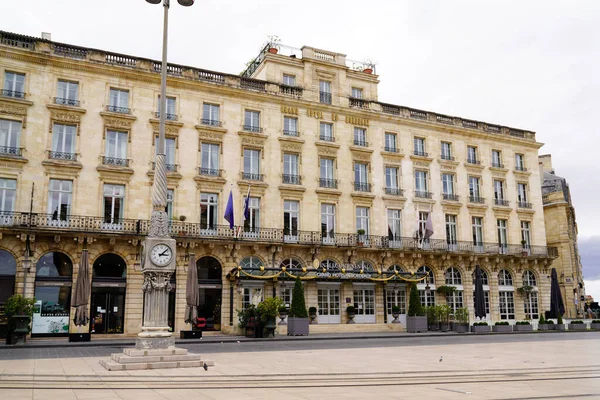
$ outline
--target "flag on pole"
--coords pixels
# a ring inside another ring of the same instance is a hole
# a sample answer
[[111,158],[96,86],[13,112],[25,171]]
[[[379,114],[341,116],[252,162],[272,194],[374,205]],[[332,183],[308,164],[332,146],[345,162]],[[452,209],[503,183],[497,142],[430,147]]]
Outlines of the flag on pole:
[[431,210],[430,210],[424,226],[423,238],[426,239],[430,238],[433,234],[433,227],[431,213],[432,215]]
[[229,197],[225,211],[224,217],[229,223],[230,229],[233,229],[234,225],[234,213],[233,200],[232,189],[230,189],[230,193]]
[[250,193],[250,187],[249,185],[246,197],[244,202],[244,206],[243,213],[244,221],[250,219],[249,203]]

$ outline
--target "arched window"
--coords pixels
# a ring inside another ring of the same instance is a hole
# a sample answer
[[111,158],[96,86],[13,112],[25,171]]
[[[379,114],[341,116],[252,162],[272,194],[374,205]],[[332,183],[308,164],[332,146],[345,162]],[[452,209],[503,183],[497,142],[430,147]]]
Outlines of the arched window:
[[502,286],[513,286],[513,281],[512,276],[508,270],[502,269],[500,271],[498,275],[499,285]]
[[36,277],[49,277],[53,278],[58,277],[70,278],[72,276],[73,266],[71,259],[66,254],[59,252],[50,252],[47,253],[39,259],[36,265]]
[[112,253],[108,253],[102,255],[96,259],[93,265],[93,278],[126,278],[127,270],[125,261],[118,255]]
[[340,269],[337,263],[331,260],[327,259],[320,263],[320,268],[325,268],[327,272],[330,272],[339,271]]
[[[489,285],[488,274],[484,269],[480,269],[481,273],[482,283],[484,291],[485,311],[489,319],[490,309],[490,298]],[[475,309],[475,295],[474,297],[476,276],[474,271],[472,275],[473,287],[473,306]]]
[[12,276],[16,275],[16,261],[12,254],[4,250],[0,250],[0,275]]
[[355,265],[355,272],[359,272],[361,270],[366,271],[370,271],[370,272],[374,271],[374,268],[372,264],[366,261],[362,260],[360,261],[358,261]]
[[199,258],[196,262],[198,280],[213,280],[221,282],[222,278],[222,269],[220,264],[218,260],[214,258],[209,256]]
[[259,268],[264,265],[263,264],[262,262],[259,258],[252,256],[243,259],[241,262],[242,269],[254,269]]
[[[483,286],[489,286],[488,274],[487,273],[485,270],[481,269],[482,282]],[[472,276],[473,286],[475,283],[476,277],[475,272],[473,272]]]
[[294,258],[285,258],[280,264],[280,268],[283,267],[287,269],[301,269],[302,265],[300,261]]
[[450,285],[462,285],[462,279],[461,274],[459,270],[453,267],[449,268],[448,268],[445,274],[445,284]]
[[523,273],[523,285],[532,286],[530,287],[535,287],[537,286],[535,274],[532,271],[528,270]]
[[398,265],[393,265],[388,268],[389,273],[390,272],[404,272],[404,270],[402,266]]
[[424,279],[421,283],[426,284],[424,283],[434,284],[435,282],[433,271],[428,267],[426,266],[421,266],[417,271],[417,273],[424,273],[428,274],[428,277]]

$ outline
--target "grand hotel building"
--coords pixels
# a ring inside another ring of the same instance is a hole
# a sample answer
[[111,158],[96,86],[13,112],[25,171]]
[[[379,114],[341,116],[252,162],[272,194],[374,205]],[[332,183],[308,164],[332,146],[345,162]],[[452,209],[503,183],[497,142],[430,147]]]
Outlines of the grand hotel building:
[[[292,280],[281,271],[302,271],[308,305],[319,309],[312,332],[403,329],[403,324],[391,324],[391,306],[399,305],[404,322],[408,302],[405,281],[391,277],[396,270],[430,273],[418,286],[423,304],[442,304],[473,309],[473,273],[476,264],[483,268],[488,320],[517,321],[549,309],[550,268],[557,249],[546,247],[545,227],[536,136],[534,132],[380,102],[378,98],[378,77],[370,67],[346,60],[346,55],[307,47],[292,50],[281,46],[277,54],[266,48],[241,76],[172,64],[168,66],[167,139],[168,184],[172,234],[178,242],[178,267],[172,279],[170,322],[176,331],[184,328],[186,268],[196,260],[201,298],[200,315],[208,319],[208,327],[228,333],[238,333],[236,310],[276,294],[290,302]],[[15,292],[37,299],[32,335],[60,335],[81,330],[72,324],[71,298],[83,248],[89,248],[92,292],[89,329],[95,334],[136,334],[141,328],[143,303],[139,248],[149,226],[161,64],[156,61],[0,31],[0,302]],[[232,231],[222,216],[231,190],[234,199],[236,226]],[[423,225],[431,214],[434,235],[427,240],[414,240],[417,224]],[[357,306],[356,325],[347,325],[346,305]],[[458,290],[447,297],[434,291],[441,285],[454,285]],[[526,284],[534,288],[529,302],[519,295],[518,289]],[[249,190],[249,219],[243,220],[242,206]]]

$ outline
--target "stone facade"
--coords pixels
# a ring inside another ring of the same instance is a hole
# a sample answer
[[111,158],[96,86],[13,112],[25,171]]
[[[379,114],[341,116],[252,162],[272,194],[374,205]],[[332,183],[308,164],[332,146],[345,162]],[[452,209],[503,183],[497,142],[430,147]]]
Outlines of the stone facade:
[[[221,329],[228,333],[238,331],[235,310],[241,309],[245,288],[259,280],[236,279],[232,271],[249,256],[274,269],[293,257],[303,268],[312,268],[316,259],[386,270],[395,264],[409,273],[428,265],[438,286],[444,284],[448,267],[460,272],[464,306],[473,309],[471,273],[480,264],[489,277],[490,320],[500,319],[498,272],[510,271],[513,285],[502,289],[514,292],[514,319],[525,319],[523,301],[516,292],[525,271],[534,272],[540,310],[549,308],[549,269],[554,253],[546,244],[540,173],[536,163],[540,146],[532,132],[377,102],[378,75],[347,67],[346,55],[305,47],[294,57],[266,52],[261,54],[251,75],[239,76],[170,64],[167,93],[174,101],[165,132],[174,145],[167,180],[173,195],[169,213],[187,218],[172,222],[172,233],[178,243],[174,330],[184,329],[185,291],[188,257],[214,257],[221,266]],[[96,258],[102,254],[117,253],[127,265],[124,334],[137,334],[141,328],[143,301],[139,246],[146,232],[152,207],[151,198],[160,76],[159,62],[1,32],[0,75],[5,89],[14,73],[24,75],[23,95],[7,90],[0,99],[0,119],[20,124],[19,155],[4,150],[0,156],[0,178],[16,182],[14,205],[0,227],[2,248],[18,259],[15,292],[23,293],[24,273],[21,267],[27,235],[31,240],[33,264],[49,251],[62,251],[73,261],[73,287],[83,246],[90,249],[90,275]],[[345,305],[355,302],[357,287],[373,287],[375,325],[390,322],[384,309],[384,284],[348,280],[339,283],[340,323],[320,330],[360,329],[345,327]],[[230,190],[234,200],[235,225],[241,225],[246,191],[260,203],[255,229],[230,230],[223,218]],[[52,210],[51,179],[72,182],[67,212]],[[413,240],[419,213],[431,213],[433,236],[424,244]],[[57,125],[74,127],[74,147],[56,152]],[[308,306],[319,304],[319,288],[333,280],[317,281],[305,285]],[[332,205],[335,216],[327,238],[322,229],[322,204]],[[218,165],[204,166],[203,145],[216,144]],[[272,280],[264,283],[263,295],[279,294],[286,286]],[[77,84],[77,97],[62,101],[64,81]],[[446,235],[446,215],[456,216],[456,235],[448,241]],[[34,267],[27,277],[26,296],[34,296],[37,275]],[[506,220],[506,241],[499,247],[497,219]],[[442,174],[452,174],[452,193],[443,194]],[[401,224],[393,234],[388,213],[397,211]],[[323,176],[321,159],[332,160],[333,174]],[[126,92],[128,101],[115,103],[110,90]],[[206,104],[219,107],[216,120],[204,113]],[[521,247],[523,221],[528,223],[527,249]],[[494,179],[502,182],[501,201],[495,201]],[[332,137],[321,135],[321,123],[332,124]],[[107,202],[107,187],[120,192]],[[286,117],[296,120],[294,129],[284,126]],[[286,204],[298,205],[297,211],[285,213]],[[450,143],[451,153],[442,157],[444,143]],[[426,172],[419,184],[416,188],[416,171]],[[205,194],[215,195],[216,203],[205,203]],[[258,158],[252,161],[246,150],[257,150]],[[478,190],[469,187],[471,178],[478,178]],[[366,226],[366,241],[355,233]],[[125,140],[114,139],[113,131],[124,133]],[[482,225],[474,239],[475,217]],[[526,185],[520,198],[516,188],[519,183]],[[359,164],[366,166],[364,175],[358,174]],[[359,207],[367,218],[357,218]],[[519,153],[524,163],[515,165]],[[493,160],[493,150],[501,157]],[[437,294],[439,304],[446,299]]]

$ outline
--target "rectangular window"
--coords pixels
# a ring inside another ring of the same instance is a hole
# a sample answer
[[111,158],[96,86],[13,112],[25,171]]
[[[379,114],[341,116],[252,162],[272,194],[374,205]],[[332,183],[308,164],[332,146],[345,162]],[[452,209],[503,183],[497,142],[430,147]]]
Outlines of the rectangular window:
[[476,247],[483,246],[484,241],[483,234],[483,221],[482,217],[472,217],[472,229],[473,245],[478,246]]
[[539,318],[538,303],[538,296],[536,290],[529,293],[528,298],[525,298],[524,305],[524,312],[527,319],[532,319],[534,320]]
[[4,89],[2,93],[4,96],[20,98],[25,98],[25,90],[24,86],[25,80],[25,74],[18,73],[14,72],[9,72],[5,72]]
[[296,184],[300,184],[299,169],[299,155],[295,154],[284,153],[283,158],[283,183]]
[[167,192],[167,204],[165,210],[168,216],[169,220],[173,220],[174,217],[173,212],[173,208],[174,190],[172,189],[168,189]]
[[127,154],[128,132],[114,131],[109,130],[106,134],[105,164],[123,165],[127,159]]
[[284,200],[284,241],[289,242],[295,242],[298,240],[299,218],[299,201]]
[[529,249],[531,245],[530,221],[521,221],[521,240],[525,242],[523,246],[524,249]]
[[328,244],[335,244],[335,204],[327,204],[323,203],[325,204],[321,204],[321,231],[323,243]]
[[259,176],[260,172],[260,151],[252,149],[244,149],[244,179],[252,179],[257,180],[261,178]]
[[447,142],[442,142],[441,145],[441,158],[444,160],[453,160],[452,152],[451,143]]
[[415,172],[415,190],[420,193],[424,193],[428,192],[427,176],[427,172],[425,171],[418,170],[416,171]]
[[385,135],[385,151],[393,152],[397,152],[398,151],[397,142],[397,135],[394,133],[390,133],[386,132]]
[[467,162],[471,164],[479,164],[479,161],[477,155],[477,148],[472,146],[468,146],[467,149]]
[[517,154],[519,153],[515,154],[515,169],[519,171],[526,171],[526,169],[524,163],[524,155],[522,154]]
[[417,235],[420,239],[419,244],[422,248],[426,249],[430,248],[430,240],[429,238],[425,239],[423,235],[426,231],[426,226],[427,220],[429,216],[429,212],[424,212],[420,211],[419,213],[418,211],[418,229]]
[[57,93],[55,103],[68,105],[75,106],[79,106],[78,91],[78,82],[73,82],[61,80],[58,80],[57,89]]
[[501,254],[505,254],[507,250],[508,241],[507,238],[507,220],[503,219],[498,219],[497,222],[497,235],[498,243],[500,251]]
[[6,179],[0,178],[0,213],[10,213],[14,211],[16,194],[16,189],[17,181],[13,179]]
[[320,81],[319,85],[320,95],[320,102],[326,104],[331,104],[332,102],[331,87],[331,83],[327,81]]
[[59,124],[53,124],[52,149],[50,154],[50,158],[70,160],[76,160],[75,152],[76,126]]
[[[176,112],[176,98],[167,96],[166,101],[166,119],[169,120],[175,120],[177,119]],[[160,116],[160,96],[159,94],[158,99],[158,100],[156,116],[158,119]]]
[[220,176],[220,171],[219,156],[220,152],[219,145],[217,144],[206,143],[202,143],[201,148],[201,174],[203,175]]
[[428,294],[426,290],[418,290],[419,294],[419,298],[422,306],[424,307],[433,306],[435,305],[435,290],[430,290]]
[[215,104],[203,103],[203,109],[202,124],[214,126],[221,126],[220,119],[220,106]]
[[398,181],[399,183],[398,174],[398,167],[386,167],[385,169],[386,185],[386,189],[398,190],[397,189],[399,188]]
[[452,174],[443,173],[442,176],[442,184],[443,194],[445,195],[444,198],[448,200],[453,200],[453,198],[451,198],[454,194],[454,175]]
[[251,111],[247,110],[245,111],[244,126],[244,130],[254,132],[259,132],[261,131],[260,126],[260,112],[256,111]]
[[284,127],[283,132],[285,135],[292,136],[298,136],[298,119],[294,117],[292,117],[284,116]]
[[446,236],[447,244],[451,246],[451,250],[456,250],[457,238],[457,220],[456,215],[446,214],[445,216],[445,220]]
[[362,99],[363,97],[363,90],[359,88],[353,87],[352,86],[351,93],[351,97],[355,99]]
[[200,234],[213,234],[213,231],[217,228],[218,206],[218,195],[209,193],[201,193],[200,200],[200,227],[201,231]]
[[365,235],[369,235],[369,208],[363,207],[356,207],[356,222],[357,232],[361,229],[365,231]]
[[334,161],[333,159],[321,158],[320,161],[320,177],[321,179],[332,180],[334,179]]
[[[248,202],[249,218],[244,219],[244,232],[257,232],[260,225],[260,198],[256,197],[250,197]],[[246,199],[244,195],[244,201]]]
[[359,163],[355,163],[354,165],[355,179],[355,185],[356,187],[358,185],[362,187],[357,188],[355,187],[355,190],[361,190],[366,189],[361,186],[366,185],[368,184],[368,166],[367,164]]
[[500,320],[515,320],[514,295],[512,291],[499,291],[499,302]]
[[423,138],[415,137],[414,140],[414,154],[418,156],[428,156],[425,152],[425,139]]
[[522,183],[518,183],[517,185],[517,189],[518,201],[520,203],[520,207],[527,203],[527,184]]
[[70,215],[72,195],[72,181],[66,180],[59,180],[51,179],[49,183],[49,192],[47,213],[51,215],[52,220],[67,220],[69,213]]
[[103,192],[104,198],[104,228],[116,228],[118,224],[120,224],[123,217],[125,190],[125,186],[121,185],[105,184]]
[[401,210],[397,209],[387,209],[388,229],[388,239],[393,242],[400,241],[402,232],[401,231]]
[[251,304],[256,306],[264,300],[264,287],[244,287],[243,292],[243,300],[242,298],[243,305],[243,309],[245,309]]
[[358,146],[368,146],[366,138],[366,129],[362,128],[359,128],[355,127],[354,130],[354,144]]
[[118,112],[129,112],[129,90],[124,90],[112,88],[110,89],[109,106],[109,111]]
[[329,141],[334,141],[333,132],[333,124],[321,122],[320,125],[320,140]]
[[[175,172],[176,163],[175,160],[176,140],[173,138],[165,138],[165,155],[166,155],[165,159],[167,170],[171,172]],[[158,154],[158,137],[155,137],[155,154]]]
[[[406,291],[403,287],[396,289],[389,289],[386,291],[387,301],[387,312],[390,317],[392,313],[392,308],[395,306],[399,307],[399,314],[406,314],[407,310],[406,309]],[[390,322],[390,318],[388,316],[388,322]]]
[[20,146],[21,122],[17,121],[8,120],[0,119],[0,154],[21,155]]
[[457,309],[462,308],[463,306],[463,291],[461,290],[457,290],[452,293],[447,294],[446,297],[447,304],[451,309],[453,314],[456,313]]
[[492,150],[492,166],[495,167],[499,168],[503,168],[501,153],[501,151],[497,150]]
[[494,180],[494,195],[496,200],[504,200],[504,182],[500,180]]
[[[357,321],[360,322],[375,322],[375,290],[372,288],[368,289],[354,289],[354,303]],[[361,320],[361,316],[372,316],[362,321]]]
[[293,75],[283,74],[283,84],[289,86],[296,86],[296,77]]
[[479,202],[480,196],[480,180],[478,177],[474,177],[470,176],[469,179],[469,191],[472,203],[473,202]]

